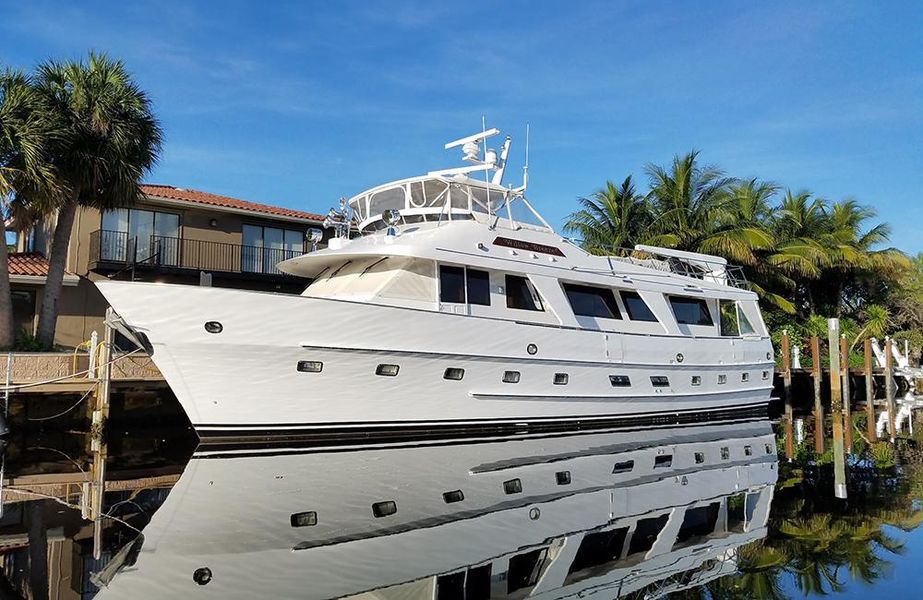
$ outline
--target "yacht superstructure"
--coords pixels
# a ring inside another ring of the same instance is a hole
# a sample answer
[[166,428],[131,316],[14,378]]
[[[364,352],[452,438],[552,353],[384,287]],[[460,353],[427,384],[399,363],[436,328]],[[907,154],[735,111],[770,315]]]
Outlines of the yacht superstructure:
[[377,435],[409,428],[439,429],[604,426],[628,422],[694,421],[731,412],[761,410],[770,398],[773,364],[772,347],[753,292],[748,290],[740,273],[718,257],[641,245],[616,256],[593,256],[553,231],[525,197],[525,187],[504,187],[501,181],[510,143],[507,137],[499,153],[485,148],[493,130],[445,145],[462,147],[469,165],[379,185],[343,202],[328,218],[339,234],[326,247],[280,263],[279,269],[313,280],[301,296],[175,285],[109,282],[97,284],[124,323],[148,349],[202,438],[302,433]]
[[142,533],[144,537],[104,569],[107,581],[98,598],[158,599],[165,596],[209,598],[334,598],[359,595],[380,598],[565,598],[597,593],[608,599],[642,591],[663,593],[695,586],[735,571],[738,547],[764,537],[777,471],[775,440],[768,421],[557,436],[536,439],[336,451],[320,448],[273,452],[198,453]]

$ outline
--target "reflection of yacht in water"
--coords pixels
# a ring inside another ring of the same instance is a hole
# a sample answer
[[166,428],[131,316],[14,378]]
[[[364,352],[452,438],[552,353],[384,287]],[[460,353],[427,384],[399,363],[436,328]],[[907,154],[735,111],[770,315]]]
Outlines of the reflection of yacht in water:
[[479,141],[499,132],[492,130],[446,145],[463,147],[469,165],[387,183],[357,194],[330,217],[339,234],[327,247],[280,263],[281,271],[314,280],[300,296],[204,287],[107,281],[98,285],[127,328],[150,352],[201,437],[330,432],[388,433],[397,428],[608,426],[607,421],[631,419],[636,424],[667,418],[676,424],[729,412],[765,409],[772,387],[772,347],[753,292],[748,289],[739,269],[714,256],[643,246],[612,256],[594,256],[555,233],[525,199],[525,180],[519,189],[501,185],[509,147],[508,137],[499,152],[479,150]]
[[556,598],[600,592],[607,598],[636,592],[659,593],[694,586],[734,571],[738,547],[763,537],[777,469],[774,437],[766,421],[632,432],[594,433],[513,441],[383,448],[354,451],[298,450],[270,456],[262,453],[198,454],[143,532],[143,542],[129,561],[125,551],[105,570],[111,579],[97,598],[159,599],[167,596],[213,598],[327,598],[357,595],[385,598]]

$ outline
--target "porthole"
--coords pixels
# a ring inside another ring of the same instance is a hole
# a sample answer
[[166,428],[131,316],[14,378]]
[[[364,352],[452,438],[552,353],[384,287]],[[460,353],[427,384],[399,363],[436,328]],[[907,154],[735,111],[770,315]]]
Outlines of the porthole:
[[717,380],[718,385],[722,384],[726,384],[727,380],[727,375],[725,374],[719,374]]
[[748,382],[750,377],[750,374],[747,372],[745,372],[741,374],[741,381],[744,382]]
[[527,345],[527,351],[529,355],[533,355],[537,354],[538,350],[537,344],[531,343]]
[[212,571],[208,567],[204,567],[195,570],[193,574],[193,581],[197,584],[201,586],[207,585],[211,581],[213,577]]
[[694,386],[700,386],[702,380],[700,375],[693,375],[691,378],[691,385]]
[[399,365],[393,364],[379,364],[376,369],[376,375],[382,376],[386,376],[390,377],[397,376],[399,372]]
[[568,385],[569,377],[568,373],[555,373],[553,381],[553,385]]
[[505,494],[511,495],[512,494],[517,494],[522,492],[522,487],[521,480],[517,478],[518,479],[513,479],[503,482],[503,487]]
[[770,375],[770,372],[766,370],[762,371],[762,379],[764,380],[768,380]]
[[395,514],[397,511],[396,501],[384,501],[382,502],[374,503],[372,506],[373,515],[377,518],[389,516]]
[[313,510],[308,512],[297,513],[290,515],[290,523],[292,527],[298,527],[313,526],[317,524],[317,513]]
[[773,450],[772,445],[770,444],[765,444],[765,452],[768,456],[768,454],[772,454]]
[[720,455],[722,460],[728,460],[730,457],[730,452],[728,447],[721,447],[720,451]]
[[205,329],[208,333],[215,334],[220,334],[223,330],[223,326],[220,322],[216,321],[209,321],[204,324]]
[[508,383],[518,383],[520,380],[520,371],[505,371],[501,382]]
[[747,456],[752,456],[753,453],[752,446],[748,445],[744,445],[744,455]]
[[323,362],[317,361],[298,361],[297,366],[297,371],[301,372],[312,373],[318,373],[322,371],[323,367]]
[[667,376],[650,376],[651,384],[655,387],[665,387],[669,386],[669,380]]
[[660,468],[669,468],[672,464],[672,455],[660,455],[655,457],[654,466],[655,469]]
[[684,360],[684,355],[681,353],[677,353],[676,356],[676,361],[680,363],[682,363]]
[[695,452],[694,455],[695,464],[701,464],[705,462],[705,457],[703,452]]
[[571,475],[569,471],[560,471],[556,473],[556,479],[557,485],[569,485],[571,482]]
[[610,375],[609,377],[611,385],[614,387],[627,387],[631,385],[630,378],[626,375]]
[[462,380],[465,374],[465,370],[461,368],[446,368],[443,375],[444,379],[449,380]]
[[453,503],[459,502],[464,500],[464,493],[460,490],[456,490],[452,491],[448,491],[443,493],[444,502],[448,504]]
[[620,473],[629,472],[633,470],[634,462],[633,460],[626,460],[628,461],[618,462],[614,464],[612,472],[614,474]]

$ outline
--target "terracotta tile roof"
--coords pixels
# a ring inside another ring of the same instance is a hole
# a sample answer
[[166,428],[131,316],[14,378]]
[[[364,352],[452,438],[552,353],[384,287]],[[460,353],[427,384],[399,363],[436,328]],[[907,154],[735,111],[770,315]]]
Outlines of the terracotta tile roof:
[[325,219],[322,215],[280,207],[255,203],[195,190],[174,187],[174,186],[154,184],[142,184],[141,189],[147,195],[153,197],[235,209],[284,217],[310,220],[321,222]]
[[[48,261],[41,253],[35,252],[25,252],[23,253],[9,253],[8,257],[9,271],[10,275],[37,276],[48,276]],[[73,273],[66,272],[66,275],[77,277]]]

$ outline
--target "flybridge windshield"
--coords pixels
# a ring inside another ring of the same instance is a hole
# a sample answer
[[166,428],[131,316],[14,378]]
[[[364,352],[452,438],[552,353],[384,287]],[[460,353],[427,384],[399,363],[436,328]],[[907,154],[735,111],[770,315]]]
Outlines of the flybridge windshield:
[[382,227],[381,216],[385,210],[398,210],[404,222],[427,221],[445,221],[471,218],[475,215],[481,215],[486,219],[491,213],[502,220],[511,218],[517,223],[544,228],[548,227],[523,198],[502,187],[466,178],[456,179],[430,176],[406,180],[380,186],[351,198],[349,203],[355,214],[361,231],[373,231]]

